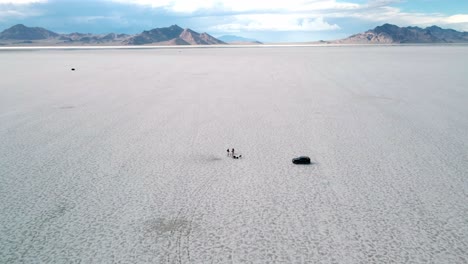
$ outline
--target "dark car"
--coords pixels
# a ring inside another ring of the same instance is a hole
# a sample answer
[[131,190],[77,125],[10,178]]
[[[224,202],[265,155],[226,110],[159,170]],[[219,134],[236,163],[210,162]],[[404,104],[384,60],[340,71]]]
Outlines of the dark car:
[[302,156],[292,159],[292,162],[295,164],[311,164],[311,161],[309,157],[305,156]]

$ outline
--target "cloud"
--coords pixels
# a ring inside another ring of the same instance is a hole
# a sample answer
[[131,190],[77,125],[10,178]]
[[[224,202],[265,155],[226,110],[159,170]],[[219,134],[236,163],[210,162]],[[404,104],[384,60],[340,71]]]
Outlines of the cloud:
[[456,15],[450,16],[445,19],[447,23],[468,23],[468,14],[466,15],[462,14],[458,14]]
[[24,14],[18,11],[14,10],[0,10],[0,19],[10,17],[19,17],[24,16]]
[[170,11],[184,13],[192,13],[200,11],[213,11],[236,12],[280,12],[284,13],[289,12],[300,12],[318,10],[341,9],[347,9],[358,8],[359,4],[347,2],[338,2],[334,0],[290,0],[286,1],[282,0],[259,0],[255,1],[249,0],[207,0],[203,1],[183,0],[108,0],[115,2],[148,6],[155,8],[162,8]]
[[119,23],[123,24],[126,20],[119,16],[73,16],[75,17],[70,17],[70,21],[74,23],[81,24],[88,24],[101,23],[106,21],[109,22]]
[[213,26],[211,30],[218,31],[230,32],[251,31],[313,31],[336,30],[341,28],[335,24],[330,24],[324,21],[323,17],[310,18],[300,15],[272,14],[261,14],[257,15],[240,15],[235,17],[235,21],[230,23]]
[[281,0],[215,0],[195,1],[191,0],[153,0],[107,0],[109,1],[146,6],[182,15],[191,16],[195,16],[213,21],[213,24],[209,26],[211,30],[228,32],[247,31],[318,31],[335,30],[340,29],[339,25],[326,22],[325,14],[332,11],[337,12],[358,9],[361,5],[349,2],[338,2],[335,0]]
[[392,23],[401,26],[419,26],[423,27],[427,26],[436,25],[450,27],[460,30],[466,30],[468,23],[468,14],[447,15],[439,13],[428,13],[406,12],[402,11],[401,9],[388,6],[379,6],[381,7],[350,12],[337,12],[326,14],[332,18],[353,18],[372,22],[385,23]]
[[12,18],[17,18],[21,19],[26,17],[35,16],[42,14],[41,12],[33,8],[31,8],[31,4],[47,3],[47,0],[15,0],[17,1],[9,0],[0,0],[0,21],[5,21]]
[[210,18],[216,25],[210,28],[232,32],[245,30],[252,31],[286,31],[290,30],[299,31],[316,31],[337,30],[341,28],[338,24],[328,23],[330,19],[343,18],[363,20],[377,23],[386,22],[402,25],[417,25],[422,26],[434,24],[452,26],[462,30],[468,22],[468,14],[449,15],[428,13],[406,12],[393,6],[404,0],[370,0],[357,3],[353,0],[344,1],[330,0],[211,0],[198,1],[188,0],[106,0],[108,1],[145,6],[175,14],[203,18]]
[[0,5],[4,4],[16,5],[33,4],[42,3],[46,3],[49,1],[45,0],[0,0]]

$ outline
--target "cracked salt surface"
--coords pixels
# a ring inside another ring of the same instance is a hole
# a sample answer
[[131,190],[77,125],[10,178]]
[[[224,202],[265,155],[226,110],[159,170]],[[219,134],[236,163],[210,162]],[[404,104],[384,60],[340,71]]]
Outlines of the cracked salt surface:
[[[95,263],[468,263],[468,103],[468,46],[407,47],[323,47],[208,49],[99,50],[18,52],[10,51],[0,53],[0,235],[0,263],[74,262]],[[312,166],[295,166],[290,159],[307,154],[316,164]],[[242,151],[243,158],[237,161],[225,155],[227,147]],[[71,73],[70,63],[81,70]]]

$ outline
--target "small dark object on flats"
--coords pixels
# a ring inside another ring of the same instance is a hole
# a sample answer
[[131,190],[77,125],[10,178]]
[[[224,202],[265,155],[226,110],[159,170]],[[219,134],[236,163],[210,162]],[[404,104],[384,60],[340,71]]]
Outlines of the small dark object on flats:
[[306,156],[302,156],[292,159],[292,162],[295,164],[311,164],[310,158]]
[[72,71],[75,71],[75,68],[71,68]]

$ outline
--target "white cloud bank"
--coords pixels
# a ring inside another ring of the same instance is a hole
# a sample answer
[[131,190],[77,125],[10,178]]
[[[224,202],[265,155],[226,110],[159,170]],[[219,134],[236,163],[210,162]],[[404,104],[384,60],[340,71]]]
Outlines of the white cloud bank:
[[36,10],[28,8],[30,4],[34,4],[47,3],[47,0],[0,0],[0,22],[6,21],[11,18],[24,18],[32,16],[36,16],[41,13]]
[[19,5],[29,4],[40,3],[46,3],[49,1],[45,0],[0,0],[0,4],[4,4]]
[[219,31],[229,32],[250,31],[315,31],[336,30],[341,28],[337,25],[328,23],[321,17],[316,18],[314,19],[302,16],[274,14],[261,14],[257,15],[243,15],[235,16],[235,21],[231,23],[213,26],[212,29]]
[[229,32],[248,31],[315,31],[336,30],[341,28],[336,24],[331,24],[327,22],[322,13],[333,10],[336,11],[343,11],[357,9],[361,6],[354,3],[340,3],[334,0],[259,0],[255,1],[249,0],[207,0],[203,1],[183,0],[153,0],[109,0],[115,2],[150,6],[154,8],[161,8],[171,12],[185,14],[191,14],[199,12],[209,17],[223,16],[228,17],[229,23],[220,24],[210,27],[213,30]]
[[212,26],[210,29],[229,32],[244,31],[325,31],[341,29],[339,25],[327,22],[331,19],[351,18],[376,22],[387,22],[402,25],[414,25],[425,26],[434,24],[451,27],[461,30],[468,30],[468,14],[446,15],[438,13],[434,14],[414,13],[409,13],[390,6],[402,0],[370,0],[364,3],[340,2],[333,0],[233,0],[206,0],[202,1],[184,0],[106,0],[115,2],[140,5],[163,9],[169,12],[188,15],[194,13],[212,18],[217,17],[223,17],[228,19],[219,19],[222,23]]
[[219,10],[237,12],[279,11],[284,12],[299,12],[316,10],[337,9],[348,9],[357,8],[361,5],[346,2],[340,3],[334,0],[250,0],[206,0],[202,1],[184,0],[110,0],[110,1],[122,3],[145,5],[155,8],[164,8],[173,12],[190,13],[205,10]]

